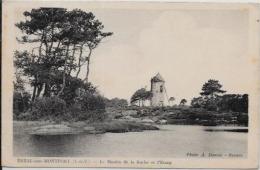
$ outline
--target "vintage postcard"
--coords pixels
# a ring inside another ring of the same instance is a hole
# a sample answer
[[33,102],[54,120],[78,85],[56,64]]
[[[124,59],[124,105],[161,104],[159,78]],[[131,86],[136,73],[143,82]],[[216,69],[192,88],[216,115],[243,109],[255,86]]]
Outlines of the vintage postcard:
[[77,2],[27,1],[4,1],[2,19],[2,144],[2,162],[4,166],[13,167],[77,167],[168,168],[256,168],[258,164],[259,101],[260,79],[259,75],[260,67],[260,31],[259,4],[241,3],[183,3],[161,2],[105,2],[81,1]]

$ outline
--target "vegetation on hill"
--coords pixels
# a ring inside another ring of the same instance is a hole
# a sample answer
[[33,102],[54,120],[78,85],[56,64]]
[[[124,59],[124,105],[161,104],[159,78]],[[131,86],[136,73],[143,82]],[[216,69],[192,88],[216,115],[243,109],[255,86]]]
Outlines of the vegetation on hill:
[[226,91],[222,90],[222,86],[217,80],[213,80],[211,79],[203,85],[202,89],[201,96],[198,97],[194,97],[191,102],[191,107],[196,108],[202,108],[210,111],[229,112],[233,112],[248,113],[248,95],[246,94],[227,94],[221,95],[224,93],[226,93]]
[[[86,12],[79,9],[75,9],[70,11],[64,8],[40,8],[29,11],[25,11],[24,16],[27,20],[16,23],[16,27],[24,34],[16,39],[22,44],[30,44],[27,50],[15,51],[14,56],[14,63],[16,70],[16,80],[14,84],[14,117],[20,119],[29,119],[33,120],[44,119],[79,119],[78,117],[86,120],[89,116],[97,119],[102,118],[105,106],[105,99],[98,92],[91,82],[89,82],[90,64],[93,50],[95,50],[104,38],[112,35],[112,33],[103,31],[104,25],[90,12]],[[30,81],[26,83],[32,87],[32,92],[28,93],[23,86],[22,77]],[[86,73],[83,79],[79,77],[82,67],[86,67]]]

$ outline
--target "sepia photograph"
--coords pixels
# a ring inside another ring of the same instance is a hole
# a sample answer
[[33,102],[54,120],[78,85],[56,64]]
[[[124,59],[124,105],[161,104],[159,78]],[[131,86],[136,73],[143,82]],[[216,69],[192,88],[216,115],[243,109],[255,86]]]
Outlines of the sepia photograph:
[[[260,38],[251,38],[259,36],[259,21],[256,10],[260,10],[257,5],[219,4],[205,5],[149,2],[131,3],[108,3],[83,2],[69,5],[56,4],[47,6],[41,3],[27,5],[19,3],[10,3],[6,11],[6,24],[3,42],[9,45],[3,57],[9,68],[5,71],[9,78],[5,93],[10,107],[3,105],[8,111],[8,119],[3,118],[7,123],[10,131],[1,133],[8,136],[9,155],[15,160],[9,166],[56,166],[61,163],[65,166],[102,167],[141,167],[145,168],[185,167],[185,161],[202,160],[209,163],[200,167],[207,167],[210,162],[229,160],[232,167],[240,167],[239,162],[246,162],[244,166],[255,166],[257,162],[247,164],[256,154],[250,154],[254,143],[259,140],[255,138],[259,108],[259,76],[256,72],[259,68],[259,53],[256,46]],[[174,159],[180,159],[180,165],[176,165]],[[255,140],[251,145],[250,140]],[[222,165],[212,164],[217,167]]]

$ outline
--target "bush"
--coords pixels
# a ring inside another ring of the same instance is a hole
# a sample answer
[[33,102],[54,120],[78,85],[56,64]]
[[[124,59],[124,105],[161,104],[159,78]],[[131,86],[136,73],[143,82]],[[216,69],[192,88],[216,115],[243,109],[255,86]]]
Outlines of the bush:
[[16,117],[17,119],[22,120],[39,120],[62,121],[86,121],[84,120],[93,121],[100,121],[104,119],[105,117],[105,105],[104,98],[97,94],[85,93],[78,97],[75,103],[71,105],[67,105],[65,101],[65,100],[62,99],[55,96],[51,97],[45,97],[39,98],[35,100],[32,105],[32,109],[17,116]]
[[105,101],[103,97],[97,94],[93,94],[89,93],[86,92],[86,93],[79,97],[78,98],[77,100],[80,105],[81,108],[79,108],[83,111],[91,111],[96,110],[105,111]]
[[248,126],[248,114],[246,113],[239,113],[237,117],[237,120],[240,125],[243,125]]
[[104,119],[105,117],[105,98],[97,94],[87,93],[87,92],[76,98],[76,102],[68,108],[68,114],[67,114],[70,118],[71,121],[82,121],[87,120],[92,122],[95,121],[100,121]]
[[106,107],[122,108],[126,108],[128,105],[128,104],[127,100],[123,99],[115,98],[111,99],[105,99],[105,103]]
[[29,109],[30,105],[30,99],[31,97],[29,93],[25,92],[14,92],[13,97],[13,108],[14,118],[16,119],[21,113],[25,112]]
[[68,109],[68,115],[67,120],[70,121],[74,121],[72,122],[79,121],[84,121],[95,122],[104,120],[106,117],[106,116],[105,112],[101,110],[85,111],[80,110],[76,109],[74,108],[76,107],[72,107]]
[[32,120],[36,120],[44,118],[45,119],[49,119],[53,120],[62,119],[62,117],[64,117],[66,113],[66,105],[65,101],[57,97],[44,97],[42,98],[36,99],[32,106],[31,117]]

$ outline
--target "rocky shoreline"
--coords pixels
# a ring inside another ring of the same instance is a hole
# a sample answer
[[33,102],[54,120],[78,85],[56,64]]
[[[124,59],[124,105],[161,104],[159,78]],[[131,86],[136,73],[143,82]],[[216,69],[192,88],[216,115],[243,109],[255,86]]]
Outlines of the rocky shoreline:
[[184,107],[166,107],[162,108],[158,107],[157,108],[151,107],[129,107],[123,109],[107,108],[107,114],[113,119],[125,120],[138,122],[143,123],[165,124],[184,125],[191,125],[214,126],[248,126],[248,113],[229,112],[225,112],[209,111],[198,108]]
[[33,135],[60,135],[81,134],[79,133],[88,134],[100,134],[108,132],[113,133],[138,132],[146,130],[160,130],[156,125],[168,124],[179,125],[190,125],[213,126],[236,126],[247,127],[248,121],[248,113],[237,113],[235,112],[223,113],[191,108],[176,108],[170,107],[166,108],[136,107],[128,107],[126,108],[107,108],[106,111],[107,118],[101,122],[78,121],[76,122],[65,122],[43,121],[14,121],[14,134],[21,134],[25,133]]
[[65,122],[57,123],[49,121],[14,121],[14,134],[19,134],[42,135],[63,135],[84,134],[100,134],[108,132],[113,133],[136,132],[140,132],[146,130],[159,130],[159,128],[153,125],[145,124],[130,121],[114,120],[110,120],[112,121],[99,122],[95,123],[79,122]]

